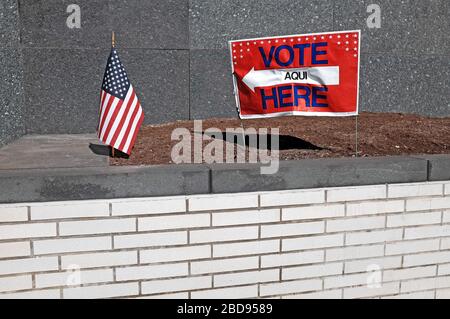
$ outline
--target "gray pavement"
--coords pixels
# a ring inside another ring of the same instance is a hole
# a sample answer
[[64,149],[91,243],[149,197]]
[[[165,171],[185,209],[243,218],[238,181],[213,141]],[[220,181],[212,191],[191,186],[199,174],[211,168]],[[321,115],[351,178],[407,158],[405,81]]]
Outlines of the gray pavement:
[[[71,135],[33,135],[25,136],[6,146],[0,148],[0,170],[30,169],[47,168],[75,168],[98,167],[108,167],[107,147],[101,145],[101,143],[94,134],[73,134]],[[96,154],[92,151],[93,146],[97,153],[103,153],[103,155]]]

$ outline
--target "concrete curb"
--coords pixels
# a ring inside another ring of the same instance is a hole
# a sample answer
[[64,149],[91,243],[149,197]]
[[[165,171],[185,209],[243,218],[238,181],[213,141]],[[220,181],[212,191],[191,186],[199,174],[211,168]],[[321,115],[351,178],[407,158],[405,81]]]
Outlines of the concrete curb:
[[260,175],[260,164],[181,165],[171,165],[143,167],[112,167],[72,169],[4,170],[0,172],[0,203],[10,203],[123,198],[185,195],[219,193],[232,193],[349,186],[436,181],[450,180],[450,155],[431,155],[426,156],[364,158],[303,160],[281,162],[278,173],[271,175]]

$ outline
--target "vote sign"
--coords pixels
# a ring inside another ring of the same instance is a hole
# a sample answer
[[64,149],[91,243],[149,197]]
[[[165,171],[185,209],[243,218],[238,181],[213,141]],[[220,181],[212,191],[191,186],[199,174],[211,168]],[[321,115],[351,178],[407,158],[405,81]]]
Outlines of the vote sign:
[[271,117],[289,115],[318,116],[349,116],[358,115],[360,46],[360,31],[341,31],[337,32],[250,39],[231,41],[229,43],[237,107],[241,118],[245,119],[250,118]]

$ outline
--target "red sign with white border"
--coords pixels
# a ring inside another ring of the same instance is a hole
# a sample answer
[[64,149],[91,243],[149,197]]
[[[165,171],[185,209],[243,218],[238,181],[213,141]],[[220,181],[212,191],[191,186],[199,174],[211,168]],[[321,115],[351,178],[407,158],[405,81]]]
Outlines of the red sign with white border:
[[230,41],[229,45],[231,56],[233,77],[236,101],[240,118],[244,119],[295,115],[304,116],[353,116],[358,114],[359,89],[360,41],[361,34],[360,30],[297,35],[250,39]]

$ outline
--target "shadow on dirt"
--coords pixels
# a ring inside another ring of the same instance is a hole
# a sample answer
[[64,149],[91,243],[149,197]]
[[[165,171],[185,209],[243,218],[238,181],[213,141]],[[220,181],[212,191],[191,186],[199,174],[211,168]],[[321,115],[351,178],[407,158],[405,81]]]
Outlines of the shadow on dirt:
[[[251,146],[258,145],[258,149],[267,150],[272,150],[272,138],[279,138],[279,151],[288,150],[322,150],[324,149],[309,142],[290,135],[284,135],[274,136],[271,134],[266,135],[252,134],[246,134],[245,137],[245,146],[249,147],[251,141],[252,141]],[[242,145],[242,141],[243,139],[242,135],[237,134],[228,134],[225,132],[220,132],[216,134],[212,133],[205,134],[203,131],[203,134],[213,138],[220,139],[224,141],[231,142],[237,145]]]

